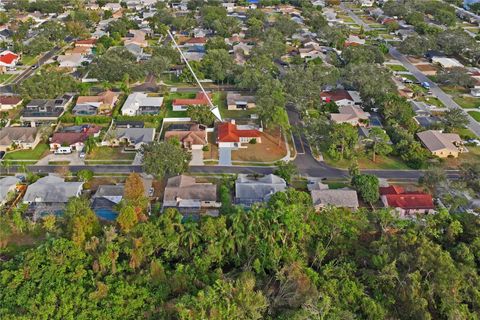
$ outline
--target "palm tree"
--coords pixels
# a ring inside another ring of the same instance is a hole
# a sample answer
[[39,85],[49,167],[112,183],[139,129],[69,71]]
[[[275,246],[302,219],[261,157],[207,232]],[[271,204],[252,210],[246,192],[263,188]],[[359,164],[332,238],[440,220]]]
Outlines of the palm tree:
[[184,224],[184,230],[182,235],[181,236],[181,240],[184,244],[188,244],[189,252],[190,254],[194,245],[198,243],[200,239],[201,235],[196,223],[192,221],[189,221]]

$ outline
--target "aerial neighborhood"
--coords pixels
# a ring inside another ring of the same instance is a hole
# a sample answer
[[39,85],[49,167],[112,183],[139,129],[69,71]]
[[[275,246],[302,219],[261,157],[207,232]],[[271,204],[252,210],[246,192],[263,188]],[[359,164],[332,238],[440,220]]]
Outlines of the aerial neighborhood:
[[[480,84],[480,1],[446,0],[237,0],[196,0],[164,1],[150,0],[5,0],[0,3],[0,282],[0,318],[223,319],[315,319],[320,316],[327,319],[476,319],[480,313]],[[47,280],[59,276],[47,296]],[[62,259],[65,269],[54,265]]]

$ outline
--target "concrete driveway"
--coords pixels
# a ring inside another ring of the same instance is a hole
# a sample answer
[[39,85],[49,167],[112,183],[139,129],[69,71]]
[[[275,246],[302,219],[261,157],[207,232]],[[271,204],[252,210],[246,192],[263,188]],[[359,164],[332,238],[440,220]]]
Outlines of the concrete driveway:
[[191,165],[200,166],[204,165],[203,149],[195,149],[191,151],[192,157],[190,164]]
[[55,155],[57,154],[50,154],[39,160],[36,164],[37,165],[48,165],[50,161],[51,162],[69,162],[69,165],[83,165],[85,164],[84,159],[80,158],[78,152],[74,152],[70,154]]
[[220,149],[219,147],[219,165],[222,166],[232,166],[231,155],[232,148],[225,147],[221,147]]

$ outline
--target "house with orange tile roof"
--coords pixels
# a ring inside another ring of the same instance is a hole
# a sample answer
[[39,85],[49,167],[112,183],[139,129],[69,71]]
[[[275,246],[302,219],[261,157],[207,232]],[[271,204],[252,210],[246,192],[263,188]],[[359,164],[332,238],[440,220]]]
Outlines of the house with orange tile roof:
[[226,147],[233,148],[242,148],[244,143],[250,143],[253,139],[257,143],[261,143],[261,132],[248,126],[242,126],[235,124],[235,120],[230,122],[224,122],[219,124],[217,128],[217,143],[220,148]]
[[98,40],[92,38],[92,39],[79,40],[75,41],[75,47],[85,47],[92,48],[96,45],[96,41]]
[[399,216],[404,218],[413,216],[417,214],[430,214],[435,212],[435,207],[433,203],[432,195],[417,191],[405,191],[405,189],[399,186],[393,186],[381,187],[379,189],[381,200],[385,207],[394,208],[399,215]]
[[[174,99],[172,103],[172,110],[175,111],[185,111],[189,108],[187,107],[196,106],[207,106],[209,105],[209,101],[206,95],[202,92],[198,92],[195,97],[196,98],[188,98],[184,99],[182,98],[176,99]],[[208,96],[211,100],[212,96],[209,92],[208,92]]]

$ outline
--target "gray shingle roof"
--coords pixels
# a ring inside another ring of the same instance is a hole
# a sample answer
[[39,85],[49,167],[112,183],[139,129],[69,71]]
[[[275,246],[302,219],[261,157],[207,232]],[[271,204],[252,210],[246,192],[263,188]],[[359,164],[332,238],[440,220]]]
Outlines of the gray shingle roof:
[[6,198],[9,192],[13,190],[13,189],[20,181],[17,177],[11,176],[9,176],[4,178],[0,179],[0,202],[6,200]]
[[65,182],[63,178],[50,175],[39,179],[28,187],[23,200],[24,202],[41,203],[67,203],[69,198],[78,196],[82,190],[83,182]]
[[236,198],[236,202],[240,204],[246,205],[250,205],[256,202],[263,202],[268,201],[271,196],[272,195],[277,192],[281,192],[285,191],[286,187],[286,182],[281,178],[277,176],[272,174],[256,179],[252,178],[245,174],[240,174],[235,184]]
[[355,190],[347,189],[325,189],[323,190],[312,190],[311,193],[312,199],[314,206],[327,206],[329,205],[341,207],[352,208],[356,209],[359,205],[358,200],[357,193]]
[[183,204],[188,204],[188,201],[197,203],[200,201],[216,201],[217,199],[216,185],[209,183],[197,183],[194,177],[183,175],[169,178],[164,193],[163,206],[176,206],[181,200]]

